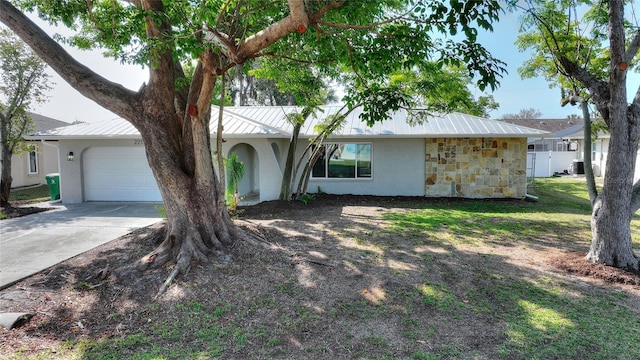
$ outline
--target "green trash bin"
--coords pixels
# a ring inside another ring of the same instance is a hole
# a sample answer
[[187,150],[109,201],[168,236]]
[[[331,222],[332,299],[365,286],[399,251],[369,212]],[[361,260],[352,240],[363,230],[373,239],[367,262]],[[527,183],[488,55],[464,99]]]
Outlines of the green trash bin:
[[59,182],[60,178],[59,173],[52,173],[45,176],[48,187],[49,185],[50,197],[52,201],[59,200],[60,198],[60,187]]

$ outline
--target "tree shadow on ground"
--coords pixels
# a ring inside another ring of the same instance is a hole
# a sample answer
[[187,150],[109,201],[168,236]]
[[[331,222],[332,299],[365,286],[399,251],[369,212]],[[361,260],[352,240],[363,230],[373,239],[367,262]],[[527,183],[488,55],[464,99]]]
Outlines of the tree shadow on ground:
[[19,341],[45,342],[47,347],[66,342],[86,358],[209,358],[244,359],[253,357],[334,359],[339,358],[412,358],[417,359],[454,358],[621,358],[616,354],[639,355],[627,336],[605,341],[604,333],[637,335],[640,324],[619,320],[635,316],[633,304],[640,303],[637,291],[612,292],[606,287],[578,280],[547,266],[535,257],[552,249],[553,241],[531,244],[526,248],[510,244],[509,238],[486,243],[468,243],[435,236],[441,230],[398,228],[402,219],[393,218],[400,208],[409,213],[425,204],[372,203],[359,199],[359,203],[319,202],[312,206],[294,204],[290,210],[268,207],[263,211],[247,210],[238,223],[259,230],[270,244],[265,248],[239,243],[226,255],[218,255],[210,262],[193,265],[190,273],[182,277],[162,296],[154,300],[156,290],[172,268],[168,267],[121,279],[96,276],[103,268],[112,268],[140,258],[157,244],[142,232],[81,255],[11,288],[31,293],[36,317],[26,326],[14,332],[0,332],[7,347]]

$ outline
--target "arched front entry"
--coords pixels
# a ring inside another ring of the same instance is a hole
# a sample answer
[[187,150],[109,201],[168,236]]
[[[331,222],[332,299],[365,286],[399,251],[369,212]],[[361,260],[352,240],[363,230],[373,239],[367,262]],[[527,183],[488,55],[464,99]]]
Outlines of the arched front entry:
[[240,181],[238,188],[239,196],[241,197],[251,196],[251,197],[259,195],[260,190],[259,167],[259,159],[258,154],[254,147],[246,143],[240,143],[233,146],[228,152],[227,157],[234,152],[237,154],[238,161],[244,163],[245,170],[244,175]]

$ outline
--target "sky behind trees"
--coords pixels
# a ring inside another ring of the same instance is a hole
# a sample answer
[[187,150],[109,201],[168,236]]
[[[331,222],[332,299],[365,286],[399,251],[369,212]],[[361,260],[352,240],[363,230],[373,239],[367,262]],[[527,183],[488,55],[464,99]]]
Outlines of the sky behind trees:
[[[565,118],[573,114],[580,116],[581,112],[578,107],[560,107],[560,92],[558,88],[550,89],[544,78],[522,80],[517,70],[530,55],[526,52],[520,52],[514,43],[518,35],[519,23],[519,14],[506,13],[494,27],[494,33],[480,33],[479,40],[493,55],[507,63],[508,74],[502,79],[500,87],[494,93],[475,91],[476,96],[493,94],[496,101],[500,104],[500,108],[490,113],[490,118],[499,119],[504,113],[518,113],[521,109],[530,108],[540,110],[543,118]],[[67,84],[51,70],[49,70],[55,83],[48,103],[36,106],[31,110],[36,113],[70,123],[75,121],[90,122],[112,119],[117,116],[85,98]],[[115,60],[103,58],[100,52],[80,51],[66,47],[76,59],[92,68],[107,78],[133,90],[137,90],[147,79],[147,70],[137,65],[121,64]],[[640,82],[640,74],[630,72],[628,89],[637,89]],[[54,31],[52,27],[33,16],[31,17],[50,34]],[[629,99],[634,95],[630,92]],[[65,29],[58,29],[62,33]]]

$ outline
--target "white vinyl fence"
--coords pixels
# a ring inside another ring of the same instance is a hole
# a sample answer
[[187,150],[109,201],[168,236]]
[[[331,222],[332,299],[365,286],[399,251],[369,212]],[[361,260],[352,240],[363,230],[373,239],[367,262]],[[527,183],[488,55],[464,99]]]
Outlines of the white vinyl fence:
[[566,152],[544,151],[540,151],[536,152],[527,152],[527,178],[536,177],[551,177],[556,172],[561,173],[565,170],[569,169],[578,154],[577,152],[571,151]]

